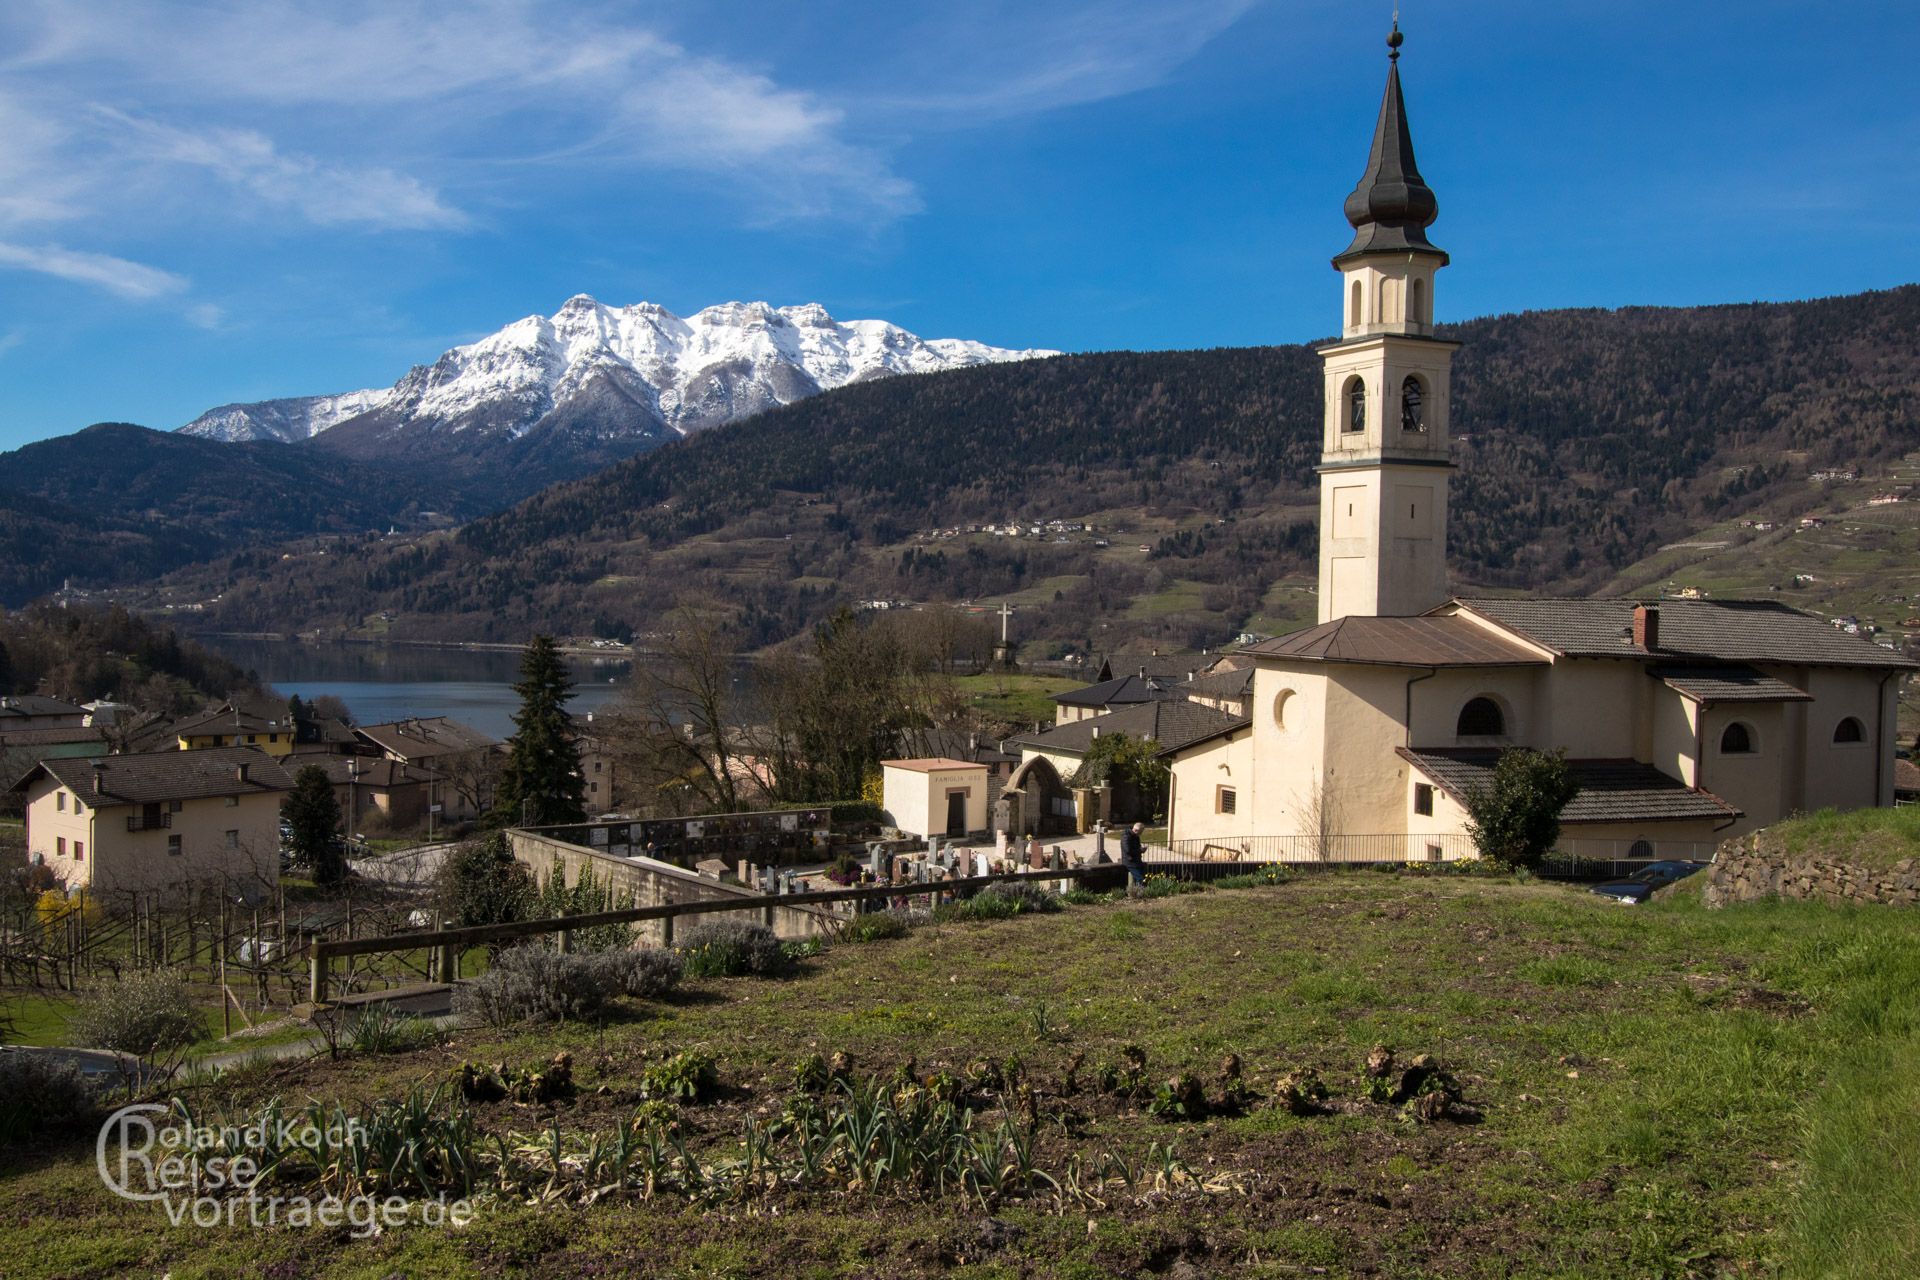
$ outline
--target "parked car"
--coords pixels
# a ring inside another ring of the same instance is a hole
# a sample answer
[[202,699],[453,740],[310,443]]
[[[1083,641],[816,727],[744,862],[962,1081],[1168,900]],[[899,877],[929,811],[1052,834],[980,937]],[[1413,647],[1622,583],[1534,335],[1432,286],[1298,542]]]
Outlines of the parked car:
[[1710,865],[1704,862],[1681,860],[1666,860],[1649,863],[1630,877],[1609,881],[1593,886],[1592,892],[1614,898],[1625,904],[1633,905],[1645,902],[1655,890],[1684,878]]

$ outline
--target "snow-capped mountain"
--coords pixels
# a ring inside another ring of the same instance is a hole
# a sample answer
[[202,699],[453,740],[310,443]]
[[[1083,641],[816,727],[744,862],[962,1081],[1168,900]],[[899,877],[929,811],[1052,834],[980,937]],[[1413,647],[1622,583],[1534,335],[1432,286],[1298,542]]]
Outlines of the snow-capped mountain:
[[835,321],[819,304],[777,308],[765,303],[726,303],[683,318],[649,302],[616,309],[579,294],[551,317],[531,316],[413,369],[390,389],[220,406],[178,430],[222,441],[258,440],[299,441],[326,434],[325,444],[359,456],[416,453],[431,435],[427,452],[445,454],[483,448],[553,432],[609,444],[628,437],[637,449],[843,385],[879,377],[1054,355],[1044,350],[1013,351],[959,339],[925,340],[882,320]]

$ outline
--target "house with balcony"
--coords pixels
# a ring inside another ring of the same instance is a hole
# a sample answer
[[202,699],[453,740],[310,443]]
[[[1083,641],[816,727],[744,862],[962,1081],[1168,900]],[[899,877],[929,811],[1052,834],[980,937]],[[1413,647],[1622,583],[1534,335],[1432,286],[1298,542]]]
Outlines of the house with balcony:
[[267,895],[278,882],[280,805],[293,782],[279,761],[256,749],[242,746],[42,760],[12,788],[24,796],[28,859],[51,870],[70,890],[87,889],[109,908],[129,902],[134,894],[186,894],[212,888],[254,900]]

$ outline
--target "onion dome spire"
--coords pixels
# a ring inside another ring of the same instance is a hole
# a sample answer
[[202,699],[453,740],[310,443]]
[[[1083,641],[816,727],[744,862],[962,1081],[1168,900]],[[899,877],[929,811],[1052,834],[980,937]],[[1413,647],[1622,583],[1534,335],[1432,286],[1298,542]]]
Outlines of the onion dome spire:
[[1379,252],[1416,252],[1439,256],[1444,263],[1448,255],[1429,242],[1424,231],[1438,216],[1437,198],[1418,172],[1399,79],[1397,63],[1403,38],[1396,19],[1388,39],[1390,64],[1388,77],[1365,174],[1345,203],[1345,213],[1356,234],[1350,246],[1334,259],[1336,266],[1357,255]]

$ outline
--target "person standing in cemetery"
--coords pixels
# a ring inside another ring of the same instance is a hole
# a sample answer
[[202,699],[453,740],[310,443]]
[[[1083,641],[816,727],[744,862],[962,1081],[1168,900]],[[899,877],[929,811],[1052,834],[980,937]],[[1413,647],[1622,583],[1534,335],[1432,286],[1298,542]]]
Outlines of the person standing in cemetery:
[[1123,835],[1121,841],[1121,862],[1127,872],[1129,891],[1138,889],[1144,882],[1144,860],[1143,823],[1135,822]]

